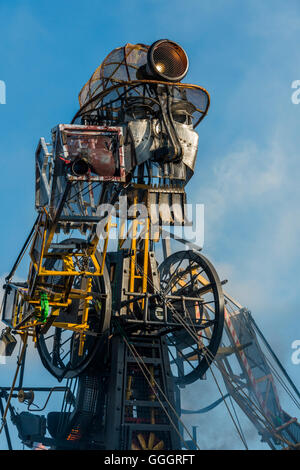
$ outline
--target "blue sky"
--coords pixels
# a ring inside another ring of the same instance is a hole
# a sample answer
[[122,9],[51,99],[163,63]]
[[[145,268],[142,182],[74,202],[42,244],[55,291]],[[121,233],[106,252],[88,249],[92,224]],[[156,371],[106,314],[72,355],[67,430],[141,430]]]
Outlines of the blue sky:
[[[300,79],[300,5],[298,1],[258,0],[187,0],[183,2],[176,0],[115,1],[111,3],[92,0],[51,0],[9,1],[0,0],[0,80],[5,81],[7,89],[6,105],[0,105],[0,199],[1,203],[0,276],[5,278],[34,221],[34,151],[41,135],[49,139],[51,128],[60,123],[69,123],[78,108],[78,93],[95,69],[112,49],[128,42],[150,44],[161,37],[178,41],[187,51],[190,61],[190,72],[184,81],[204,86],[211,94],[211,107],[208,115],[199,127],[199,150],[195,176],[187,187],[189,201],[205,204],[205,242],[203,252],[214,262],[222,277],[228,279],[227,290],[243,304],[249,308],[298,386],[300,366],[291,363],[291,342],[300,338],[299,317],[299,250],[300,228],[299,208],[300,138],[300,106],[292,103],[292,81]],[[1,366],[1,377],[11,374],[11,366]],[[212,432],[205,445],[213,447],[214,437]],[[253,446],[258,445],[253,436]]]

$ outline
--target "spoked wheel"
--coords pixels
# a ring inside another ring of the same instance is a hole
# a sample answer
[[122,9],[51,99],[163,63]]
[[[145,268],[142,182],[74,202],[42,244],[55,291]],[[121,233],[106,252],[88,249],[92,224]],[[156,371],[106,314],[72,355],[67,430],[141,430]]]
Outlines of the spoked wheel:
[[169,316],[178,323],[178,329],[167,335],[167,339],[172,371],[178,385],[189,384],[202,377],[210,365],[217,352],[221,340],[224,322],[224,299],[220,280],[212,264],[199,252],[190,250],[175,253],[165,259],[159,268],[161,287],[161,293],[166,302]]
[[[88,331],[93,334],[86,334],[83,350],[80,352],[80,333],[60,327],[55,326],[51,326],[47,333],[43,333],[41,327],[37,327],[37,348],[43,364],[49,372],[59,380],[66,378],[70,379],[75,377],[82,373],[89,365],[105,342],[107,333],[109,332],[111,309],[111,293],[108,273],[105,267],[103,276],[94,276],[92,283],[91,295],[92,299],[89,303],[88,324]],[[55,320],[56,322],[73,324],[80,324],[81,320],[83,299],[73,299],[71,304],[68,307],[60,309],[59,315]],[[58,258],[51,258],[46,261],[45,268],[60,271],[62,261]],[[80,276],[75,276],[72,281],[72,289],[82,289],[86,279]],[[47,278],[46,281],[54,283],[56,287],[66,281],[62,277],[57,276]],[[63,246],[64,244],[79,243],[83,240],[73,239],[69,239],[62,242],[62,249],[56,248],[55,251],[67,251]],[[101,264],[101,255],[97,253],[97,260]]]

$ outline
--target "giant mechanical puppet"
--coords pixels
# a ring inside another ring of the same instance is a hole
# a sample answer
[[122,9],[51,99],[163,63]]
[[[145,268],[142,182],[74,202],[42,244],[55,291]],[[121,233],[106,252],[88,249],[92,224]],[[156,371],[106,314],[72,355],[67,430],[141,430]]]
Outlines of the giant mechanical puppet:
[[[222,337],[224,317],[224,302],[221,283],[213,266],[200,252],[187,246],[172,255],[163,226],[187,225],[185,186],[193,175],[198,147],[198,137],[195,128],[207,114],[210,100],[207,91],[199,86],[181,83],[188,70],[188,56],[176,42],[160,39],[150,46],[129,44],[111,51],[80,92],[80,108],[70,124],[60,124],[53,129],[51,143],[41,137],[36,153],[36,222],[7,280],[5,290],[2,319],[6,326],[1,338],[8,355],[14,347],[14,335],[19,334],[23,344],[13,385],[10,390],[4,415],[3,427],[27,343],[32,340],[44,366],[59,382],[67,380],[65,408],[48,414],[47,422],[36,419],[38,440],[55,449],[179,449],[183,447],[182,436],[183,425],[178,414],[178,389],[203,377],[216,354]],[[27,248],[31,256],[27,282],[14,282],[13,278],[19,263]],[[19,401],[32,401],[32,391],[19,390]],[[45,438],[41,429],[47,429],[51,437]],[[77,383],[73,393],[70,384]],[[25,412],[21,419],[30,419]]]

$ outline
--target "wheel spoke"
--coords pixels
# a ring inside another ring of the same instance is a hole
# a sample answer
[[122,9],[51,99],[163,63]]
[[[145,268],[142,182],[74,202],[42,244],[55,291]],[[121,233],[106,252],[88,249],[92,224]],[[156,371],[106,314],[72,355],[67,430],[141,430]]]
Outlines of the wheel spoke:
[[[172,254],[160,265],[159,270],[161,275],[162,297],[166,296],[171,290],[173,295],[180,298],[163,300],[167,306],[169,320],[176,321],[181,327],[178,331],[168,336],[170,357],[173,363],[177,365],[178,372],[177,383],[182,384],[191,383],[203,375],[209,366],[203,351],[208,350],[212,358],[216,353],[221,340],[224,320],[224,300],[220,281],[216,272],[211,264],[203,255],[192,250]],[[176,350],[176,358],[172,347]],[[210,315],[206,309],[210,310]]]
[[[110,322],[111,308],[111,290],[108,272],[106,267],[101,278],[94,277],[92,282],[91,295],[98,300],[96,312],[92,301],[88,306],[89,310],[87,320],[89,331],[96,334],[86,338],[83,347],[83,354],[79,357],[79,344],[76,338],[78,333],[53,326],[53,333],[48,335],[47,337],[43,336],[39,328],[37,328],[37,340],[38,350],[44,365],[56,378],[73,378],[80,374],[89,364],[99,349],[99,345],[104,341],[99,335],[108,328]],[[84,289],[85,278],[81,276],[62,277],[49,275],[45,279],[46,286],[52,286],[51,290],[58,293],[58,285],[60,289],[59,294],[63,293],[67,296],[73,290]],[[44,267],[49,270],[54,271],[61,271],[62,267],[62,260],[59,256],[59,252],[67,252],[71,254],[77,252],[73,247],[86,241],[71,238],[61,242],[62,247],[55,247],[53,250],[53,256],[47,259]],[[57,322],[81,323],[81,310],[85,300],[75,297],[67,308],[61,308],[56,317]],[[100,254],[96,252],[96,256],[100,266],[102,262]],[[92,262],[89,269],[93,269],[94,264]],[[70,245],[69,246],[64,248],[64,244]],[[58,254],[57,258],[54,253]]]

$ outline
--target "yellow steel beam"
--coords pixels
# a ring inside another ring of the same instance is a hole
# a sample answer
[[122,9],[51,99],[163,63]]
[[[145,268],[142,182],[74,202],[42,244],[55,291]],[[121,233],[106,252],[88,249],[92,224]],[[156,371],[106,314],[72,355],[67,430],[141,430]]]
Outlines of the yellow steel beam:
[[63,322],[55,321],[52,325],[58,328],[69,330],[77,332],[83,331],[83,332],[89,329],[89,326],[86,322],[85,324],[83,323],[80,324]]
[[[135,218],[132,223],[132,236],[131,247],[132,253],[130,263],[130,277],[129,288],[130,292],[134,292],[134,285],[136,266],[136,259],[137,239],[137,234],[138,220]],[[137,204],[137,194],[135,191],[134,199],[133,204],[135,208]],[[134,210],[134,218],[135,216],[136,218],[136,207]]]
[[142,291],[143,293],[147,292],[147,288],[148,282],[147,283],[148,277],[148,273],[149,253],[149,233],[150,221],[148,217],[145,222],[145,228],[144,249],[144,259],[143,274]]

